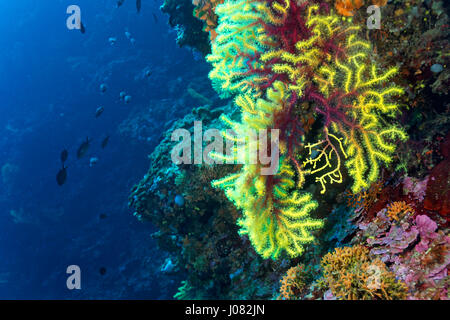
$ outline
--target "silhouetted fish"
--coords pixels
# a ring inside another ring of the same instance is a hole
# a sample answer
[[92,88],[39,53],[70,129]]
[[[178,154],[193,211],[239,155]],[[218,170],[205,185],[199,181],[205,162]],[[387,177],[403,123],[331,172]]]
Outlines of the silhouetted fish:
[[80,30],[82,34],[85,34],[86,30],[84,25],[80,20]]
[[100,219],[104,219],[108,216],[107,215],[103,213],[104,214],[100,214],[99,217]]
[[67,176],[67,167],[63,166],[59,171],[57,174],[56,179],[57,182],[59,186],[61,186],[66,182]]
[[68,157],[68,152],[65,148],[61,153],[61,160],[63,164],[67,159]]
[[121,6],[123,4],[125,0],[118,0],[117,3],[117,8]]
[[141,9],[141,0],[136,0],[136,4],[137,12],[139,13]]
[[106,274],[107,269],[105,267],[101,267],[99,270],[99,272],[102,276]]
[[83,157],[86,153],[89,148],[91,140],[87,137],[85,141],[81,144],[77,151],[77,158],[79,159]]
[[104,109],[103,107],[99,107],[96,109],[95,116],[97,118],[103,113]]
[[107,145],[109,141],[110,136],[109,135],[105,137],[102,141],[101,146],[103,150]]

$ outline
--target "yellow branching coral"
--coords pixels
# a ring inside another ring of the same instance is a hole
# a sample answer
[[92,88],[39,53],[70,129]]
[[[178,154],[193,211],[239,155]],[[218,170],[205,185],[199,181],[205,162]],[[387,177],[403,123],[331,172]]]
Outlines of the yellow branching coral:
[[[313,241],[312,230],[320,228],[324,224],[321,220],[309,218],[310,212],[317,207],[317,202],[313,201],[310,194],[302,193],[297,190],[302,180],[302,176],[291,168],[288,157],[284,155],[286,149],[280,146],[281,162],[274,175],[265,175],[261,174],[262,165],[259,160],[253,163],[250,158],[242,155],[251,149],[260,152],[262,148],[266,152],[267,145],[258,144],[254,146],[247,143],[244,148],[236,148],[232,154],[227,156],[213,153],[210,157],[231,160],[244,159],[244,165],[240,172],[212,182],[212,186],[224,189],[228,198],[243,212],[243,217],[237,222],[241,228],[239,234],[247,234],[257,252],[265,258],[271,258],[276,259],[284,249],[292,257],[300,255],[304,252],[304,245]],[[233,122],[225,117],[222,118],[236,131],[237,140],[249,136],[250,130],[272,129],[274,118],[283,107],[286,96],[286,87],[280,82],[276,82],[273,89],[268,90],[266,99],[261,98],[256,101],[245,95],[239,96],[235,101],[243,110],[241,123]],[[227,139],[234,139],[226,133],[224,134]]]
[[405,215],[410,214],[414,212],[414,209],[408,204],[404,201],[398,201],[394,202],[388,207],[387,212],[387,216],[392,219],[397,221],[404,217]]
[[[241,228],[239,234],[248,236],[256,251],[263,257],[277,259],[284,249],[290,257],[294,257],[302,254],[304,250],[304,245],[313,241],[312,230],[322,227],[323,221],[310,218],[310,212],[317,207],[317,202],[313,201],[310,194],[302,194],[297,191],[290,191],[295,187],[294,172],[283,160],[278,174],[273,176],[258,175],[258,165],[246,165],[240,174],[213,182],[213,186],[219,186],[225,188],[227,197],[234,202],[237,207],[242,209],[243,217],[237,222]],[[229,184],[233,178],[233,185]]]
[[[223,132],[224,138],[228,141],[236,142],[236,146],[231,149],[228,155],[212,153],[209,155],[213,158],[224,160],[228,163],[249,163],[253,160],[254,165],[257,159],[249,159],[259,153],[261,153],[261,149],[268,154],[268,146],[261,145],[261,146],[256,145],[258,142],[257,135],[261,133],[261,130],[267,130],[274,129],[274,120],[277,114],[287,107],[285,102],[289,97],[285,85],[281,82],[275,82],[274,87],[267,90],[267,99],[253,99],[252,95],[246,94],[242,94],[236,97],[235,103],[241,110],[241,122],[232,121],[225,115],[221,116],[222,120],[231,128],[231,132],[227,131]],[[282,155],[285,150],[281,150]],[[281,146],[278,147],[285,149]]]
[[371,260],[369,257],[369,250],[361,245],[351,247],[336,248],[334,252],[326,254],[322,259],[321,265],[323,269],[323,279],[330,289],[333,295],[340,299],[353,300],[371,300],[375,299],[390,300],[405,299],[407,294],[407,288],[406,284],[400,281],[396,280],[395,276],[380,259]]
[[[356,193],[378,179],[381,165],[390,163],[396,146],[391,142],[397,139],[406,140],[407,136],[404,131],[386,121],[386,117],[395,117],[399,106],[391,101],[393,97],[403,93],[402,89],[394,85],[385,86],[387,82],[397,71],[396,67],[380,72],[374,64],[369,62],[370,44],[358,38],[359,26],[345,26],[337,16],[332,14],[325,16],[318,14],[318,6],[310,6],[306,26],[313,28],[311,37],[296,44],[296,54],[280,50],[269,51],[261,56],[261,60],[268,63],[277,59],[272,68],[274,72],[285,75],[289,80],[288,88],[298,94],[312,100],[317,104],[316,112],[324,118],[324,139],[314,144],[308,144],[309,155],[313,149],[320,153],[318,158],[310,158],[304,161],[304,165],[313,165],[309,172],[317,175],[316,181],[321,182],[323,194],[326,190],[325,182],[342,182],[341,165],[344,161],[350,175],[354,180],[352,191]],[[329,48],[331,40],[335,47],[332,53]],[[305,74],[312,74],[312,80],[305,79]],[[331,161],[332,156],[336,161]]]
[[238,0],[236,1],[226,1],[222,4],[217,6],[215,11],[219,18],[220,25],[215,29],[218,35],[212,45],[212,53],[207,56],[207,61],[213,64],[213,70],[208,74],[214,86],[222,97],[228,97],[233,94],[248,93],[259,95],[261,94],[255,85],[267,81],[266,76],[261,76],[256,73],[248,74],[249,69],[260,69],[264,66],[251,58],[259,52],[265,50],[271,43],[271,39],[267,36],[259,22],[267,19],[262,8],[266,4],[256,1]]
[[[305,146],[309,152],[309,157],[304,161],[303,166],[311,165],[312,169],[305,171],[305,173],[316,175],[315,181],[320,183],[322,187],[321,193],[325,193],[326,188],[325,183],[341,183],[343,179],[341,171],[341,163],[342,163],[340,154],[342,153],[344,157],[347,157],[341,141],[342,139],[328,132],[327,128],[325,128],[326,135],[326,139],[313,144],[309,144]],[[312,151],[316,151],[316,156],[312,156]],[[331,163],[335,163],[334,167]]]
[[[222,117],[234,131],[234,135],[224,131],[224,138],[239,143],[247,142],[243,148],[232,148],[228,154],[211,154],[213,158],[231,161],[239,159],[243,166],[239,173],[212,182],[213,186],[224,189],[228,197],[244,214],[239,222],[242,234],[247,234],[258,252],[264,257],[277,258],[284,249],[292,257],[302,254],[304,245],[313,241],[311,230],[322,227],[322,222],[309,217],[309,212],[317,206],[309,194],[302,193],[305,176],[312,175],[325,193],[328,184],[344,182],[344,169],[353,180],[352,191],[356,193],[367,188],[378,179],[381,166],[390,164],[395,148],[395,141],[407,139],[405,132],[396,126],[394,119],[400,107],[393,102],[395,96],[403,93],[403,89],[387,82],[397,73],[396,67],[381,71],[371,57],[371,45],[358,37],[361,28],[344,21],[333,12],[322,13],[320,5],[288,0],[261,1],[257,0],[226,0],[215,8],[219,21],[217,38],[212,45],[212,53],[206,59],[214,66],[209,75],[216,90],[224,97],[235,96],[235,103],[241,110],[241,118],[238,122]],[[261,173],[263,167],[259,159],[255,162],[250,159],[251,150],[279,152],[282,160],[277,174],[269,177]],[[272,130],[279,129],[279,145],[274,149],[248,138],[260,130]],[[305,134],[310,126],[311,115],[316,124],[321,120],[323,129],[317,142],[305,143]]]

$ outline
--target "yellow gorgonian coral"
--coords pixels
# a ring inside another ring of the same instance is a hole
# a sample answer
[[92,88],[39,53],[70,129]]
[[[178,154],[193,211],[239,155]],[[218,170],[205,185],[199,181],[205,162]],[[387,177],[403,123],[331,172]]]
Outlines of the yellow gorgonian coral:
[[217,36],[212,44],[212,53],[207,56],[207,61],[213,65],[213,69],[209,75],[213,85],[222,97],[229,97],[234,94],[247,93],[258,96],[262,94],[256,86],[268,80],[265,76],[254,73],[248,73],[249,69],[258,69],[264,67],[259,62],[249,59],[259,52],[264,51],[272,42],[265,32],[259,21],[268,20],[262,9],[266,4],[256,1],[238,0],[236,1],[227,1],[217,6],[215,12],[219,18],[219,24],[215,31]]
[[[359,27],[345,24],[335,15],[320,15],[318,6],[311,6],[308,11],[306,26],[311,28],[312,34],[309,38],[295,44],[296,52],[292,53],[281,50],[272,50],[260,56],[263,62],[278,61],[271,66],[274,72],[285,75],[289,80],[288,88],[297,94],[315,102],[317,115],[323,117],[324,125],[323,140],[305,145],[310,156],[302,163],[322,186],[322,193],[326,192],[326,183],[342,183],[342,168],[344,163],[354,180],[352,190],[355,194],[378,179],[380,168],[383,164],[389,164],[392,160],[391,156],[395,150],[394,140],[406,140],[406,133],[395,125],[386,121],[389,117],[394,118],[399,108],[392,98],[404,92],[400,87],[393,85],[386,85],[389,79],[397,73],[397,68],[393,67],[385,71],[380,71],[370,59],[371,47],[369,43],[358,38]],[[308,74],[312,75],[310,79],[305,79]],[[333,52],[328,48],[334,46]]]
[[[289,256],[294,257],[302,254],[304,250],[304,245],[313,241],[312,231],[323,226],[323,221],[310,218],[310,212],[317,207],[317,202],[313,200],[310,194],[297,190],[296,172],[292,169],[288,159],[285,155],[286,149],[282,146],[280,152],[282,158],[274,173],[265,175],[260,172],[263,166],[260,161],[252,162],[247,153],[252,149],[259,153],[263,147],[265,153],[268,146],[253,140],[254,146],[251,141],[240,148],[235,148],[231,155],[226,155],[211,153],[212,158],[229,161],[243,160],[244,164],[240,172],[212,182],[212,186],[222,188],[227,196],[238,208],[242,209],[243,216],[238,222],[240,228],[240,234],[247,234],[257,252],[265,258],[277,259],[284,250]],[[238,142],[250,136],[252,132],[263,129],[273,129],[274,119],[277,113],[282,111],[287,95],[285,86],[280,82],[276,82],[273,89],[268,90],[266,99],[261,98],[256,101],[245,95],[237,97],[236,102],[243,110],[241,122],[233,122],[223,115],[223,118],[236,133],[234,137],[224,131],[224,136],[229,140]]]
[[[313,241],[312,231],[323,226],[321,221],[310,217],[311,210],[318,205],[302,188],[308,175],[313,176],[324,194],[328,184],[344,182],[344,169],[353,180],[352,192],[356,193],[367,188],[379,178],[380,167],[391,163],[396,141],[406,139],[406,134],[394,123],[399,107],[395,102],[395,96],[403,93],[403,89],[388,82],[397,72],[396,68],[380,69],[372,58],[370,44],[358,37],[360,27],[344,21],[337,15],[314,4],[287,0],[262,1],[254,0],[226,0],[215,9],[219,18],[218,35],[207,60],[213,65],[210,77],[216,90],[224,97],[235,96],[235,103],[241,110],[241,117],[238,122],[222,117],[235,132],[235,136],[224,133],[226,140],[241,142],[253,132],[260,130],[279,130],[279,142],[275,149],[260,143],[251,143],[242,148],[235,148],[232,154],[212,154],[216,159],[228,160],[244,159],[242,168],[239,173],[212,182],[213,186],[222,188],[244,215],[239,221],[242,234],[248,234],[256,250],[264,257],[276,258],[284,251],[294,258],[304,251],[304,245]],[[276,175],[268,176],[261,173],[263,166],[260,161],[250,162],[247,153],[251,150],[279,151],[281,161]],[[314,133],[319,141],[304,141],[312,118],[315,125],[321,122],[323,126],[319,134]]]
[[241,173],[212,183],[226,189],[226,196],[234,202],[236,206],[242,210],[243,216],[237,223],[241,228],[239,232],[242,235],[247,235],[255,249],[263,258],[277,259],[284,250],[289,256],[294,257],[301,255],[304,251],[304,245],[314,241],[312,231],[323,226],[323,221],[311,218],[310,213],[319,205],[312,198],[310,194],[295,191],[294,171],[283,161],[279,173],[273,176],[263,176],[258,173],[258,166],[252,165],[244,166]]

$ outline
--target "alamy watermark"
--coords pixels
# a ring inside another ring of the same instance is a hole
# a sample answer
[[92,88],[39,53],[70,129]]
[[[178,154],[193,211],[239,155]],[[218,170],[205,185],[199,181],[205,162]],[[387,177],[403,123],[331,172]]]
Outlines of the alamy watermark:
[[[81,23],[81,8],[77,5],[69,5],[67,8],[66,13],[71,15],[66,19],[66,25],[69,30],[75,29],[80,30],[82,26]],[[367,7],[366,12],[370,15],[367,19],[367,23],[366,24],[368,29],[381,29],[381,10],[379,6],[375,5],[371,5]]]
[[[203,133],[202,121],[194,121],[194,135],[193,140],[190,132],[186,129],[177,129],[172,132],[171,140],[180,142],[173,147],[171,154],[171,159],[174,164],[261,164],[261,175],[273,175],[278,172],[279,160],[279,129],[262,129],[257,132],[256,130],[247,130],[245,136],[239,135],[232,129],[225,130],[223,134],[219,129],[208,129]],[[208,143],[204,148],[204,142]]]
[[66,279],[66,285],[69,290],[77,289],[81,289],[81,270],[79,266],[77,265],[71,265],[67,267],[66,272],[66,273],[71,275]]
[[366,12],[370,15],[367,20],[367,27],[369,30],[376,29],[381,29],[381,8],[376,5],[371,5],[367,7],[367,11]]
[[67,18],[66,23],[66,25],[69,30],[71,30],[75,29],[80,30],[81,28],[81,10],[79,6],[77,5],[71,5],[67,7],[66,13],[71,15]]

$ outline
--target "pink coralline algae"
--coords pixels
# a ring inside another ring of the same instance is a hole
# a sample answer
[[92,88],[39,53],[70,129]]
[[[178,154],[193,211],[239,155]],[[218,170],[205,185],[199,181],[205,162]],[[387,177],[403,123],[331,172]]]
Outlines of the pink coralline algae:
[[425,252],[429,248],[430,242],[438,238],[438,234],[436,232],[437,228],[437,224],[433,221],[427,216],[423,215],[416,216],[415,222],[420,235],[420,242],[416,245],[415,250],[419,252]]
[[406,195],[410,195],[413,199],[418,201],[421,202],[424,200],[426,194],[426,190],[429,177],[427,176],[425,179],[421,180],[409,177],[405,177],[403,181],[403,188],[404,192]]
[[379,212],[375,221],[369,224],[368,228],[371,232],[377,234],[374,236],[368,236],[367,243],[371,248],[371,254],[380,255],[381,260],[384,262],[392,262],[394,259],[394,255],[401,253],[406,249],[417,239],[419,232],[416,226],[410,226],[409,224],[405,223],[398,225],[392,224],[387,232],[385,228],[390,225],[386,223],[388,218],[384,214],[384,210]]
[[385,210],[381,210],[373,221],[360,227],[367,240],[367,244],[370,249],[370,254],[379,258],[390,265],[391,270],[408,285],[410,292],[409,299],[448,299],[448,285],[449,281],[448,268],[450,264],[450,238],[442,230],[438,230],[438,225],[426,215],[408,216],[389,228],[388,219],[385,214]]

